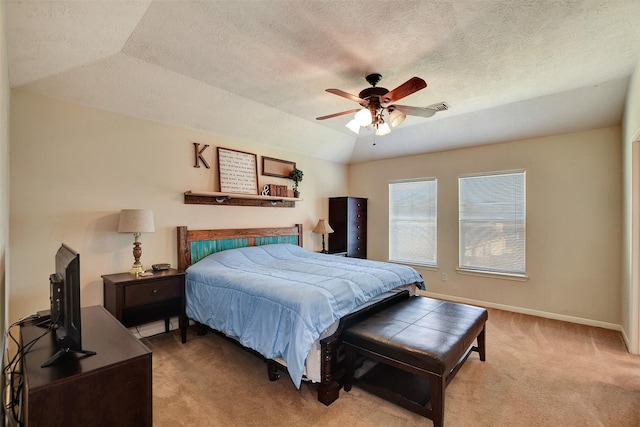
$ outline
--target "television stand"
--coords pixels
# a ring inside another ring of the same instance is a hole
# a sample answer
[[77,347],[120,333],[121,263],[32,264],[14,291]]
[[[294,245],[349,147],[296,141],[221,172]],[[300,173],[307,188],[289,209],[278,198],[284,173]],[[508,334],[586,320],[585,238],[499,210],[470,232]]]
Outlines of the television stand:
[[42,363],[41,368],[49,367],[53,365],[63,356],[68,353],[84,354],[83,355],[88,356],[86,357],[98,354],[94,351],[88,350],[65,348],[61,348],[51,357],[43,364]]
[[[58,350],[53,336],[49,334],[36,341],[30,349],[23,354],[23,395],[21,409],[23,427],[48,427],[57,426],[74,427],[95,426],[152,427],[152,352],[138,340],[101,305],[81,308],[82,330],[82,343],[98,353],[93,357],[61,357],[55,365],[42,369],[42,364]],[[20,326],[21,343],[28,343],[42,335],[43,330],[35,325],[36,321]]]

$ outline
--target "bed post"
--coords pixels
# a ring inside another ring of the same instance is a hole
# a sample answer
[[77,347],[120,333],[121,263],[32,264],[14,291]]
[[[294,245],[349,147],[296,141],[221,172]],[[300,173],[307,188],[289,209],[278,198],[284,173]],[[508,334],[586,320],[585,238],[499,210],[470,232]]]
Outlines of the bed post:
[[298,237],[298,246],[303,247],[303,225],[301,224],[295,224],[295,225],[297,229]]
[[321,381],[318,387],[317,394],[318,401],[328,406],[338,399],[340,390],[344,377],[344,373],[339,370],[340,363],[338,351],[341,344],[341,327],[339,326],[340,333],[328,337],[320,341],[321,347]]
[[190,265],[191,261],[190,244],[189,246],[187,235],[188,235],[186,226],[177,226],[177,244],[178,266],[178,270],[182,272]]

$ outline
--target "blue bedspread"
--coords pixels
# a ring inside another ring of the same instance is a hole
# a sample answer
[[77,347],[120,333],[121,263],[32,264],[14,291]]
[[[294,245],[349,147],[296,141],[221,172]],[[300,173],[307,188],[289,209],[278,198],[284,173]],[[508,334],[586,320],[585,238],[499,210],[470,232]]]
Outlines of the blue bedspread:
[[424,290],[423,278],[414,268],[395,264],[315,253],[294,245],[276,244],[223,251],[208,256],[187,269],[186,284],[186,312],[189,317],[237,339],[242,344],[257,351],[270,360],[280,357],[287,363],[289,373],[296,387],[300,387],[306,357],[314,342],[333,322],[352,311],[373,297],[399,286],[414,283]]

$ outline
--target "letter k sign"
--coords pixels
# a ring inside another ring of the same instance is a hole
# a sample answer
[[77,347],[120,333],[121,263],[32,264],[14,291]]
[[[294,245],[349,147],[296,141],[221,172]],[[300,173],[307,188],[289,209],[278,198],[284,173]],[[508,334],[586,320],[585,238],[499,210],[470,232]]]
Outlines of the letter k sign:
[[194,167],[199,169],[200,165],[200,160],[208,170],[210,167],[206,160],[204,159],[203,154],[203,153],[209,146],[208,144],[204,145],[205,146],[201,149],[199,148],[200,144],[195,142],[193,143],[194,147],[195,161]]

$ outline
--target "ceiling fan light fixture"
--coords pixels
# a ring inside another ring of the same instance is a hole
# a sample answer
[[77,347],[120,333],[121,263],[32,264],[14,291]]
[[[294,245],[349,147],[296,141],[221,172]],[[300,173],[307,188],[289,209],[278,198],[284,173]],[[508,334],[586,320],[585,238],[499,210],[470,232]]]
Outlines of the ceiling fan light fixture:
[[372,122],[372,117],[371,112],[367,109],[363,109],[361,110],[355,114],[354,119],[360,126],[364,127],[369,126]]
[[391,132],[391,128],[387,125],[387,123],[382,122],[382,123],[378,125],[376,130],[375,135],[376,135],[380,136],[389,134]]
[[394,109],[394,110],[390,112],[389,117],[391,125],[394,128],[400,125],[406,118],[406,114],[396,109]]
[[326,91],[358,103],[361,109],[354,109],[316,118],[318,121],[354,113],[354,119],[345,125],[353,132],[359,134],[359,126],[367,128],[371,125],[375,130],[375,135],[386,135],[390,133],[392,128],[399,127],[405,120],[407,115],[426,117],[430,117],[438,111],[442,111],[449,108],[448,104],[442,103],[427,107],[415,107],[394,104],[399,100],[427,87],[426,81],[418,77],[413,77],[404,83],[391,90],[376,85],[382,78],[380,74],[374,73],[366,76],[366,80],[372,86],[364,89],[356,96],[338,89],[326,89]]
[[349,129],[356,134],[359,134],[360,128],[360,124],[354,119],[350,120],[345,126]]

